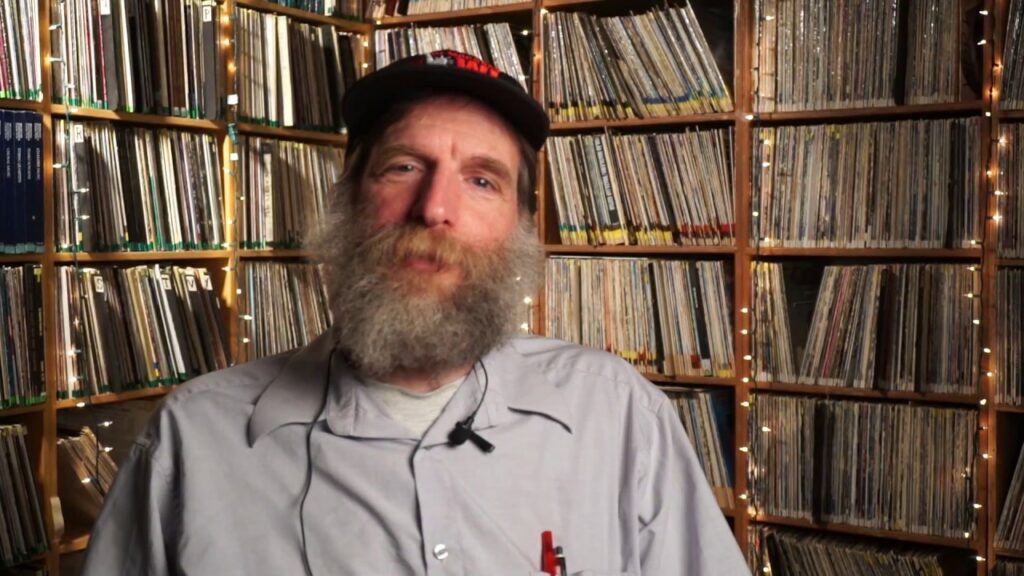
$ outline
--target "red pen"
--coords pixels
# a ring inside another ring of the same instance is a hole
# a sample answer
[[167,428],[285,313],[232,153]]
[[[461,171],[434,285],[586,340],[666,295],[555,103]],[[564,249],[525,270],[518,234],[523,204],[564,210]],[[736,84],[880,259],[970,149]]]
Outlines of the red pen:
[[545,531],[541,533],[542,539],[542,547],[541,570],[551,576],[557,576],[557,560],[553,543],[553,535],[551,531]]

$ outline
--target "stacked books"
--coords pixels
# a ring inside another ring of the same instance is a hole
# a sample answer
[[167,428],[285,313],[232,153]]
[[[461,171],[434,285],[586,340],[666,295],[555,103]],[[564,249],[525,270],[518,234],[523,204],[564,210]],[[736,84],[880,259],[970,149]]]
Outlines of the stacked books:
[[68,170],[55,172],[55,243],[60,251],[138,251],[198,249],[220,249],[224,241],[222,182],[217,141],[212,135],[174,130],[125,126],[102,122],[71,122],[57,120],[55,132],[55,161],[66,166]]
[[819,576],[937,576],[973,573],[975,560],[960,551],[872,540],[861,537],[826,535],[820,532],[761,525],[755,525],[752,531],[752,545],[766,572],[778,576],[814,575]]
[[754,233],[761,246],[854,248],[970,248],[981,238],[979,174],[981,170],[980,118],[967,118],[846,124],[767,127],[756,131],[753,189]]
[[543,19],[544,47],[544,103],[553,122],[566,122],[586,120],[642,118],[732,111],[733,106],[727,79],[732,71],[723,74],[705,37],[696,15],[688,3],[682,7],[656,8],[641,14],[625,16],[600,17],[586,13],[548,12]]
[[674,388],[663,388],[675,404],[684,428],[713,491],[720,507],[731,510],[734,505],[733,478],[734,478],[733,425],[734,415],[732,394],[727,390]]
[[31,462],[26,447],[27,429],[20,424],[0,426],[0,483],[4,488],[0,493],[0,565],[7,566],[24,561],[47,550],[48,536],[44,525]]
[[19,253],[42,252],[43,246],[44,207],[42,125],[42,116],[38,113],[26,111],[0,110],[0,194],[0,202],[4,207],[0,216],[0,253]]
[[1001,108],[1005,110],[1024,110],[1024,3],[1020,0],[1009,0],[1005,16],[1007,20],[1004,41],[1004,55],[1001,61],[1003,65],[1002,80],[1002,88],[999,95]]
[[[941,264],[920,265],[900,264],[824,267],[810,324],[805,314],[788,315],[790,290],[807,291],[788,287],[781,263],[758,263],[755,268],[754,347],[756,380],[880,390],[970,394],[977,393],[981,338],[973,320],[980,318],[980,307],[974,295],[980,292],[980,278],[967,265]],[[793,280],[800,284],[807,280],[806,272]],[[808,301],[794,294],[794,299]]]
[[67,352],[58,364],[57,384],[58,396],[64,398],[179,383],[199,374],[227,367],[229,363],[226,331],[221,307],[209,274],[205,269],[158,265],[93,268],[56,267],[58,301],[57,320],[59,349]]
[[330,24],[312,24],[295,21],[286,16],[240,8],[236,8],[236,44],[237,80],[239,96],[238,114],[241,121],[273,126],[325,131],[340,131],[344,126],[341,111],[341,103],[346,90],[360,75],[359,63],[363,40],[362,36],[338,31]]
[[994,576],[1024,576],[1024,562],[1008,560],[1000,558],[995,566],[993,573]]
[[328,329],[332,320],[325,287],[318,267],[313,264],[258,261],[243,261],[240,266],[240,287],[239,310],[244,318],[251,319],[242,324],[242,336],[248,360],[275,354],[306,345]]
[[792,396],[757,392],[752,395],[750,427],[751,483],[751,504],[761,514],[967,540],[976,530],[974,470],[979,416],[976,410]]
[[733,243],[735,224],[732,193],[733,149],[733,128],[636,135],[589,134],[549,138],[547,148],[550,157],[551,179],[558,217],[561,243],[571,245],[717,245]]
[[999,256],[1007,258],[1024,258],[1024,202],[1021,197],[1024,187],[1024,125],[1015,123],[1001,125],[999,135],[999,168],[996,188],[1001,194],[997,196],[999,220]]
[[239,246],[244,249],[299,248],[306,233],[316,226],[325,212],[333,187],[341,178],[345,152],[341,148],[266,138],[240,136],[238,140],[241,168],[239,179],[242,201],[236,204],[240,219]]
[[68,105],[146,113],[168,114],[193,118],[218,119],[221,113],[225,79],[222,51],[221,9],[215,0],[66,0],[52,3],[52,13],[61,26],[51,29],[52,54],[60,59],[53,64],[53,88],[54,102]]
[[756,17],[754,86],[756,110],[763,112],[839,108],[861,108],[913,104],[946,103],[973,96],[965,83],[973,63],[969,51],[960,49],[961,20],[961,10],[946,0],[924,0],[906,3],[888,2],[867,3],[849,0],[827,2],[768,0],[753,2]]
[[519,81],[527,90],[524,62],[529,66],[531,61],[528,57],[530,47],[529,38],[514,34],[507,22],[446,27],[426,27],[381,29],[375,30],[376,64],[378,69],[402,58],[446,49],[450,49],[475,56],[491,64]]
[[5,0],[0,18],[0,99],[13,99],[42,101],[41,55],[39,35],[39,0]]
[[274,3],[289,7],[305,10],[319,14],[334,16],[349,19],[357,19],[361,17],[360,6],[360,0],[268,0]]
[[0,356],[3,368],[0,372],[0,408],[44,402],[46,394],[44,364],[42,268],[38,265],[0,266],[0,325],[6,328],[0,332]]
[[426,14],[486,8],[511,4],[522,3],[522,0],[368,0],[366,10],[366,19],[378,19],[383,17]]
[[1016,464],[1009,489],[1006,496],[999,519],[995,541],[995,547],[1024,553],[1024,450],[1022,450]]
[[117,466],[110,454],[98,441],[90,427],[83,427],[78,435],[59,438],[57,442],[59,471],[58,476],[59,484],[58,488],[62,503],[62,510],[66,522],[82,526],[91,526],[99,514],[105,498],[117,473]]
[[730,377],[733,373],[733,361],[731,295],[723,263],[712,261],[689,262],[646,259],[618,259],[556,257],[547,259],[545,335],[606,351],[621,356],[642,372],[672,376],[697,376]]
[[997,274],[996,301],[997,319],[997,338],[998,346],[996,350],[997,364],[996,372],[997,378],[996,400],[1000,403],[1015,405],[1024,405],[1024,269],[1000,269]]

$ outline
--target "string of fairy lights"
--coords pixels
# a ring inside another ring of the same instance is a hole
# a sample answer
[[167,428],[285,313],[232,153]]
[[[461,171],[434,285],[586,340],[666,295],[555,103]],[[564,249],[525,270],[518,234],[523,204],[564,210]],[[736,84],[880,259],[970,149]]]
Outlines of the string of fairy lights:
[[[758,312],[752,309],[758,299],[759,288],[756,267],[762,255],[760,248],[769,239],[761,237],[759,197],[754,195],[754,185],[763,171],[771,167],[771,139],[765,138],[759,140],[760,117],[755,113],[749,113],[743,116],[750,125],[753,141],[761,146],[761,155],[751,153],[750,163],[751,231],[754,247],[751,264],[751,283],[750,302],[739,309],[746,324],[740,327],[740,334],[748,340],[748,353],[743,356],[741,383],[751,386],[749,398],[739,403],[748,413],[747,426],[748,444],[737,449],[747,456],[747,491],[738,496],[747,506],[747,514],[755,522],[762,517],[757,496],[766,480],[758,472],[755,455],[760,454],[773,431],[759,416],[756,398],[759,388],[759,358],[755,356],[754,331]],[[973,462],[959,474],[966,479],[965,488],[970,508],[964,511],[965,517],[973,520],[974,532],[964,531],[963,538],[969,540],[981,531],[987,538],[975,540],[983,545],[987,540],[988,525],[979,526],[983,503],[978,502],[976,476],[980,465],[985,465],[993,456],[981,447],[981,435],[989,429],[984,410],[979,410],[978,424],[973,437]],[[999,185],[1002,172],[999,168],[1000,150],[1007,145],[1006,135],[993,135],[988,168],[985,173],[983,193],[992,193],[994,211],[984,219],[997,227],[1002,219],[1002,204],[1009,193]],[[991,365],[992,349],[980,330],[982,325],[980,296],[984,291],[984,276],[980,265],[971,265],[967,269],[973,273],[975,289],[965,295],[972,303],[974,329],[979,331],[978,341],[984,356],[978,367],[980,380],[996,378]],[[991,119],[998,108],[998,87],[1003,70],[999,54],[994,52],[990,85],[985,96],[984,116]],[[764,549],[753,549],[757,531],[750,530],[751,546],[750,557],[759,571],[770,575],[771,567]],[[755,47],[761,44],[763,24],[774,19],[774,14],[754,14],[756,25]],[[755,104],[761,101],[760,82],[753,85],[752,99]],[[760,57],[756,56],[752,68],[755,76],[759,73]],[[989,10],[983,8],[977,12],[984,19],[992,16]],[[973,557],[979,563],[987,562],[982,552]],[[983,409],[989,402],[983,397],[978,400],[978,406]],[[982,247],[982,240],[976,239],[970,241],[971,246]],[[984,47],[990,41],[984,37],[976,43]],[[988,22],[985,30],[995,29],[994,23]],[[994,233],[988,242],[996,242]]]

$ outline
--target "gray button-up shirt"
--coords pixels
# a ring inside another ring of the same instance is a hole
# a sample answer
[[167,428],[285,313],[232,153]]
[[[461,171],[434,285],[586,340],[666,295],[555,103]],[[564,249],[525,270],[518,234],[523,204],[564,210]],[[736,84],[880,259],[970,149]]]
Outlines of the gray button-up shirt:
[[542,531],[549,530],[564,549],[570,574],[601,575],[731,576],[749,573],[672,405],[663,394],[620,359],[604,353],[545,338],[518,337],[483,358],[490,384],[473,428],[497,447],[487,455],[470,443],[455,448],[446,444],[448,432],[475,409],[483,391],[482,370],[471,374],[421,440],[388,416],[333,350],[330,338],[322,337],[304,349],[202,376],[170,394],[126,459],[93,532],[85,575],[303,575],[299,513],[310,458],[313,470],[303,513],[309,561],[314,575],[417,575],[528,576],[540,572]]

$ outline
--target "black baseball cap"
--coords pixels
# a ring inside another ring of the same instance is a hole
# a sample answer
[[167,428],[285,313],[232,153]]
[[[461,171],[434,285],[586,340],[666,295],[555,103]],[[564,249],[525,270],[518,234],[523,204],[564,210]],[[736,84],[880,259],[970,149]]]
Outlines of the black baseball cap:
[[538,151],[549,133],[549,119],[541,106],[516,79],[490,64],[474,56],[451,50],[442,50],[401,59],[362,78],[348,89],[343,100],[342,111],[351,144],[367,133],[389,108],[413,95],[433,92],[442,93],[454,92],[469,95],[498,113]]

